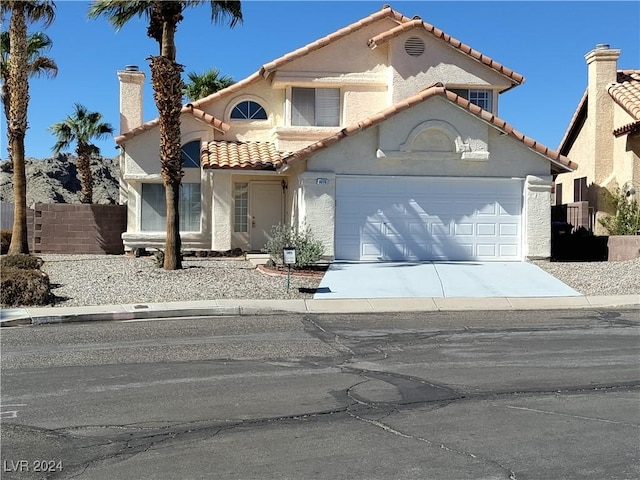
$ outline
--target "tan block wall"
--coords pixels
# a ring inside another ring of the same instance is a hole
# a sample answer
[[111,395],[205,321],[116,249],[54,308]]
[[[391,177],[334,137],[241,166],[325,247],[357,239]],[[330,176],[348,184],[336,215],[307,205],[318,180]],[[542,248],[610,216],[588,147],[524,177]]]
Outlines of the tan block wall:
[[30,248],[33,253],[86,254],[123,254],[124,250],[121,234],[126,230],[126,207],[119,205],[52,204],[36,204],[32,214],[28,216]]

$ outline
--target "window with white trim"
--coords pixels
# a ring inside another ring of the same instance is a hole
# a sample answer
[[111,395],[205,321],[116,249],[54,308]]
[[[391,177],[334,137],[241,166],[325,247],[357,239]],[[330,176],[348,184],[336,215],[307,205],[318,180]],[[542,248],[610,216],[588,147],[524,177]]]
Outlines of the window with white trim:
[[[164,185],[159,183],[142,183],[141,230],[145,231],[162,232],[166,231],[166,212],[165,189]],[[199,232],[201,227],[201,191],[199,183],[185,183],[180,186],[179,208],[180,226],[180,232]]]
[[462,97],[466,99],[473,104],[478,106],[484,110],[491,112],[493,111],[493,104],[492,100],[493,96],[493,92],[491,90],[473,89],[449,89],[453,92]]
[[340,88],[313,88],[293,87],[291,98],[291,125],[296,126],[340,126]]
[[248,183],[234,183],[234,232],[239,233],[248,233]]
[[242,101],[235,105],[231,112],[230,117],[231,119],[248,120],[267,120],[267,114],[263,107],[256,102],[249,100],[245,100],[247,101]]

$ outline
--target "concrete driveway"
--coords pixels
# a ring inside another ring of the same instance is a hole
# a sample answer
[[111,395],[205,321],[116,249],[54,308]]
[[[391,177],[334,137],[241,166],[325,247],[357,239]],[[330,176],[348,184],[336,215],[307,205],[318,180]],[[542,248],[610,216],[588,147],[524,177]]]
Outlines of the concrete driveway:
[[533,264],[525,262],[393,262],[374,263],[336,262],[331,265],[320,284],[314,299],[363,298],[426,297],[553,297],[580,296],[581,294]]

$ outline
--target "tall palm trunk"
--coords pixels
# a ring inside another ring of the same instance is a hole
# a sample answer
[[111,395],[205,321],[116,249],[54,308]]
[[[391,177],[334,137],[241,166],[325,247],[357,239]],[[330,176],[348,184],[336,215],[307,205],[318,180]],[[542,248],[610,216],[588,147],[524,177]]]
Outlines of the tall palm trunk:
[[92,203],[93,191],[93,177],[90,168],[90,160],[92,153],[91,148],[85,144],[79,144],[77,148],[78,160],[78,168],[81,178],[81,197],[80,199],[81,203],[90,204]]
[[15,2],[11,16],[9,29],[11,50],[9,61],[9,89],[11,93],[9,101],[9,110],[8,135],[13,167],[14,209],[14,218],[11,241],[8,252],[10,254],[29,253],[26,213],[27,213],[26,198],[25,150],[24,143],[27,127],[27,107],[29,99],[28,84],[28,73],[24,66],[27,61],[27,29],[24,2]]
[[170,270],[182,268],[179,208],[180,187],[183,174],[182,163],[180,117],[183,83],[181,78],[182,66],[176,63],[175,31],[179,22],[182,18],[182,2],[153,2],[150,26],[154,39],[161,31],[160,56],[151,57],[151,68],[154,98],[159,114],[161,172],[165,189],[166,213],[166,235],[163,269]]
[[182,92],[182,82],[181,77],[182,67],[173,60],[160,56],[155,56],[150,59],[155,102],[159,112],[160,150],[161,173],[165,187],[166,211],[167,216],[165,249],[164,256],[164,268],[170,270],[182,268],[181,259],[181,248],[179,210],[179,204],[180,186],[183,173],[181,161],[180,122],[181,98],[178,92]]

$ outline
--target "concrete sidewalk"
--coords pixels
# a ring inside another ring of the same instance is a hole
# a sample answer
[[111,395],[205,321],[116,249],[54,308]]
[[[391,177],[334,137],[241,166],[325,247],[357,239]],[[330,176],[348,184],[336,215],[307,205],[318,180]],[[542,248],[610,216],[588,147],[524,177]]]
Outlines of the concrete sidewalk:
[[564,309],[617,307],[640,308],[640,295],[623,295],[619,296],[525,297],[511,298],[505,297],[483,298],[426,298],[422,297],[386,298],[268,300],[221,300],[119,305],[108,305],[81,307],[43,307],[6,309],[0,310],[0,326],[5,327],[14,326],[74,322],[105,321],[126,321],[156,318],[175,318],[195,316],[228,316],[273,314],[285,312],[302,313],[359,313],[455,311],[559,310]]

